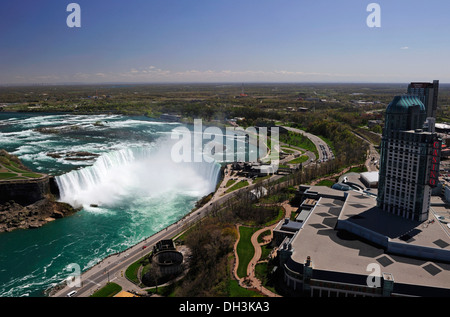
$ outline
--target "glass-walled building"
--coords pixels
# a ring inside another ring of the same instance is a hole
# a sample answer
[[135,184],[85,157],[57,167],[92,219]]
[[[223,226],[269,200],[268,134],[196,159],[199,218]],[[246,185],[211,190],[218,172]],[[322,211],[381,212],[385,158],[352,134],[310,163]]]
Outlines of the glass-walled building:
[[434,80],[433,83],[419,82],[413,82],[408,85],[407,95],[411,95],[418,96],[424,104],[427,117],[435,117],[436,115],[438,95],[439,84],[439,80]]

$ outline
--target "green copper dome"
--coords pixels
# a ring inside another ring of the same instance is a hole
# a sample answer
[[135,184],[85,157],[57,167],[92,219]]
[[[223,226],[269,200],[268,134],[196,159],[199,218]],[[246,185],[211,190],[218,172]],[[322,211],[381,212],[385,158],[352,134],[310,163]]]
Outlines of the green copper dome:
[[403,96],[398,96],[394,97],[394,98],[388,106],[386,110],[386,113],[406,113],[408,112],[408,108],[414,106],[419,106],[420,108],[420,112],[426,112],[425,107],[423,103],[420,99],[419,97],[415,96],[405,95],[401,95]]

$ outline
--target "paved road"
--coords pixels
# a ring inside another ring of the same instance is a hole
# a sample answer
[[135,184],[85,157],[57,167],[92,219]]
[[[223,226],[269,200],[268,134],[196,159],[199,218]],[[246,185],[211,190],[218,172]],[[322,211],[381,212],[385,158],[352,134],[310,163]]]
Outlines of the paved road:
[[376,149],[375,148],[374,144],[367,139],[358,134],[354,132],[355,137],[356,136],[365,142],[368,143],[369,147],[367,158],[365,164],[369,172],[370,171],[378,171],[378,167],[380,163],[380,155]]
[[[120,253],[109,256],[99,263],[81,275],[81,287],[74,286],[72,287],[67,286],[52,296],[56,297],[67,296],[65,295],[73,290],[78,291],[75,296],[86,297],[90,296],[94,291],[104,286],[108,281],[112,281],[117,278],[122,278],[128,266],[133,263],[152,250],[152,247],[159,241],[171,237],[181,230],[184,223],[177,222],[179,223],[175,224],[132,247]],[[145,250],[142,246],[146,246]]]
[[317,136],[299,129],[290,127],[283,126],[281,126],[287,130],[304,135],[312,141],[316,147],[318,151],[319,157],[319,161],[321,162],[326,161],[333,158],[334,157],[332,152],[328,145],[320,138]]
[[[143,291],[124,277],[125,272],[129,265],[135,262],[150,252],[158,241],[165,239],[170,239],[182,232],[195,222],[208,214],[213,210],[216,210],[227,201],[235,196],[243,189],[234,191],[230,193],[225,193],[226,188],[224,186],[230,177],[230,164],[227,169],[228,170],[221,184],[212,199],[206,205],[187,215],[182,219],[134,246],[117,254],[111,255],[81,274],[81,285],[74,285],[68,284],[52,294],[53,297],[61,297],[66,296],[70,291],[76,291],[75,297],[87,297],[108,283],[113,281],[121,285],[127,290],[133,290],[137,292]],[[284,127],[288,130],[305,135],[313,142],[318,150],[320,161],[332,157],[331,151],[326,143],[316,136],[296,128]],[[251,189],[257,185],[252,183],[244,189]],[[312,161],[314,155],[310,152],[308,163]],[[279,178],[282,176],[273,176],[270,180]],[[268,182],[266,180],[261,183]]]
[[[111,255],[81,274],[81,286],[78,285],[74,286],[66,285],[50,296],[57,297],[63,297],[72,291],[76,291],[75,297],[87,297],[111,281],[115,282],[137,292],[142,291],[124,277],[125,272],[129,265],[135,262],[150,252],[158,241],[165,239],[170,239],[182,232],[195,222],[208,214],[213,210],[216,210],[227,201],[236,196],[243,188],[226,194],[224,185],[228,180],[230,176],[230,168],[228,165],[228,172],[225,176],[220,187],[211,200],[206,205],[187,215],[182,219],[134,246],[117,254]],[[305,135],[315,144],[318,150],[320,160],[332,157],[331,151],[326,143],[316,136],[301,130],[288,127],[284,127],[288,130]],[[257,185],[252,184],[244,188],[250,190]],[[270,180],[274,180],[282,176],[272,176]],[[310,154],[309,164],[312,158]],[[262,184],[268,181],[266,179]]]
[[[156,243],[163,239],[170,239],[182,232],[194,223],[211,212],[212,210],[216,210],[227,201],[237,195],[241,191],[239,190],[224,194],[224,189],[217,191],[211,200],[206,205],[187,215],[182,219],[134,246],[117,254],[114,254],[106,258],[85,272],[81,274],[81,286],[71,286],[67,285],[50,296],[55,297],[65,297],[69,292],[74,291],[78,292],[73,297],[88,297],[97,290],[106,285],[110,281],[122,285],[127,285],[129,290],[133,290],[137,292],[143,292],[139,288],[135,286],[124,277],[125,272],[129,265],[135,262],[151,251]],[[229,178],[229,174],[226,174],[221,184],[225,184]],[[252,184],[244,188],[250,190],[258,184]],[[276,180],[282,176],[275,175],[269,180]],[[267,180],[260,183],[264,184]]]
[[[315,154],[312,152],[301,148],[294,145],[290,145],[286,143],[280,142],[281,147],[285,147],[289,146],[289,148],[295,151],[296,150],[299,152],[303,152],[305,153],[302,155],[306,155],[308,156],[308,160],[301,164],[304,166],[313,162],[316,158]],[[286,159],[280,160],[279,164],[284,164],[290,161],[291,160],[295,159],[294,155],[290,155],[285,158]]]
[[380,163],[380,155],[376,150],[373,144],[370,143],[369,145],[369,149],[368,158],[366,162],[366,164],[368,171],[378,171],[378,167]]

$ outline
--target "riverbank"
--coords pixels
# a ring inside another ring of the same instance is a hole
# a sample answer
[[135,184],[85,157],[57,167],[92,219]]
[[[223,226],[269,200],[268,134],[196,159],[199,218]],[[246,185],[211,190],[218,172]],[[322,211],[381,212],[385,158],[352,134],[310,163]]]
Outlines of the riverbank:
[[42,226],[49,222],[74,214],[77,210],[65,203],[57,202],[55,197],[52,192],[51,178],[47,174],[37,173],[32,171],[23,165],[19,158],[10,154],[4,150],[0,150],[0,233],[5,232],[10,232],[17,229],[34,229]]
[[0,204],[0,233],[9,232],[20,229],[34,229],[39,228],[48,223],[74,214],[78,211],[67,204],[54,201],[54,200],[45,198],[32,204],[24,206],[13,201],[2,204]]
[[[183,233],[196,223],[213,212],[218,210],[225,205],[227,201],[238,196],[241,190],[250,190],[255,186],[260,184],[251,184],[238,190],[222,195],[223,186],[228,181],[231,174],[229,166],[221,182],[218,182],[218,186],[213,196],[209,202],[197,209],[194,208],[181,219],[156,233],[142,240],[138,243],[122,251],[110,255],[105,258],[82,273],[80,278],[81,284],[78,288],[74,285],[69,285],[64,281],[47,291],[46,294],[52,297],[63,297],[73,290],[77,291],[76,297],[88,297],[94,292],[108,283],[113,281],[118,284],[128,285],[130,291],[142,291],[139,287],[130,285],[124,274],[129,265],[137,261],[150,252],[154,244],[163,239],[171,239]],[[274,180],[282,176],[274,176]],[[269,181],[267,178],[263,183]]]
[[[85,199],[79,203],[86,207],[75,215],[54,221],[36,230],[20,230],[3,234],[0,243],[3,255],[1,265],[7,273],[0,275],[0,295],[5,296],[42,296],[45,289],[63,280],[67,274],[64,270],[67,264],[77,262],[83,271],[112,253],[119,252],[177,221],[194,208],[196,202],[204,195],[213,192],[220,167],[218,164],[175,164],[170,159],[170,143],[164,140],[178,124],[167,124],[141,117],[107,116],[53,116],[11,115],[2,117],[0,133],[1,147],[18,156],[32,170],[56,176],[60,190],[61,200],[77,206],[76,202]],[[69,153],[67,152],[82,151],[99,154],[98,158],[89,162],[77,162],[49,157],[47,153]],[[62,135],[42,134],[34,130],[40,127],[60,126],[78,124],[80,129]],[[106,125],[99,127],[93,124],[103,119]],[[100,175],[100,180],[90,178],[91,175]]]

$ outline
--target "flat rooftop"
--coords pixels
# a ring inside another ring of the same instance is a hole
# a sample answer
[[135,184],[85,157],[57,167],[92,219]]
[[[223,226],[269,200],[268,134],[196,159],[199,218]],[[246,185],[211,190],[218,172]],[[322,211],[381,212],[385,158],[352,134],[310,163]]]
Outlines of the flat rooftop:
[[[329,196],[327,197],[332,197],[338,199],[344,199],[346,194],[344,191],[336,190],[326,186],[316,186],[304,185],[299,187],[300,191],[307,189],[307,192],[309,196],[308,198],[310,198],[314,197],[313,199],[317,201],[320,197]],[[315,194],[319,195],[320,196],[316,196]]]
[[[371,172],[364,172],[360,174],[361,181],[367,186],[367,184],[368,183],[370,185],[374,184],[378,184],[379,178],[379,172],[377,171],[373,171]],[[366,183],[364,183],[365,180],[367,183]]]
[[[293,253],[291,259],[302,266],[308,255],[311,257],[314,269],[332,272],[345,273],[367,276],[373,271],[366,271],[369,264],[375,263],[380,265],[382,273],[390,273],[396,283],[443,288],[450,288],[450,263],[432,261],[387,253],[382,247],[362,239],[355,235],[342,230],[334,230],[339,217],[343,220],[354,221],[361,225],[365,225],[375,230],[380,230],[400,242],[407,244],[415,244],[434,245],[434,247],[446,249],[450,248],[450,237],[442,230],[444,226],[436,221],[426,227],[399,224],[403,219],[376,209],[376,202],[375,198],[355,192],[349,192],[346,201],[330,197],[321,197],[318,201],[316,206],[302,228],[292,240]],[[311,191],[322,192],[322,189],[328,195],[335,191],[338,198],[339,191],[320,186],[311,186]],[[406,241],[399,238],[414,229],[421,230]],[[396,224],[401,226],[397,229]]]
[[411,221],[383,211],[376,207],[376,200],[361,194],[353,193],[348,197],[346,206],[340,215],[338,220],[346,220],[380,234],[388,237],[392,241],[408,245],[413,245],[434,248],[438,248],[450,251],[450,229],[444,224],[440,223],[434,215],[433,208],[430,209],[428,221],[422,222]]

